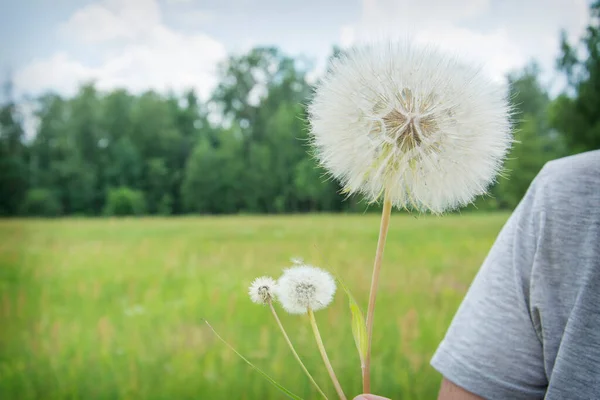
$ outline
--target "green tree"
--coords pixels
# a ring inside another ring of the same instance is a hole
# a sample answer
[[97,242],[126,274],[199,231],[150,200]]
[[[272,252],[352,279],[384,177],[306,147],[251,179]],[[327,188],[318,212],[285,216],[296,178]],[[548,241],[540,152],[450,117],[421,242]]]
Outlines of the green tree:
[[564,33],[561,42],[561,55],[558,61],[558,67],[566,76],[569,84],[566,92],[560,95],[553,104],[551,114],[552,125],[564,135],[571,154],[600,148],[600,0],[595,0],[590,7],[591,20],[584,35],[581,39],[581,46],[572,45],[568,42]]
[[[98,156],[91,141],[83,136],[88,132],[96,132],[95,127],[90,131],[85,125],[85,121],[92,121],[94,117],[83,115],[88,111],[94,113],[98,112],[94,107],[96,94],[94,90],[84,87],[74,99],[64,100],[59,96],[51,94],[43,96],[40,100],[37,115],[39,119],[39,126],[38,131],[31,145],[31,172],[34,178],[32,180],[38,188],[46,189],[56,194],[61,205],[61,209],[67,214],[97,214],[101,210],[93,208],[96,203],[97,187]],[[90,159],[85,159],[84,155],[86,151],[90,154],[94,153]],[[75,109],[83,114],[74,117]],[[104,201],[100,199],[96,204],[100,204]]]
[[[37,102],[38,106],[36,113],[39,123],[37,131],[33,140],[30,144],[31,160],[31,181],[33,186],[57,190],[59,189],[57,183],[57,164],[67,156],[68,139],[66,132],[67,102],[57,95],[53,94],[47,94],[40,97]],[[58,195],[59,199],[64,196]]]
[[143,192],[125,187],[121,187],[117,188],[112,188],[108,190],[106,202],[104,209],[104,214],[110,216],[143,215],[146,211],[146,206]]
[[[222,66],[219,84],[208,102],[201,102],[193,91],[164,95],[151,91],[136,96],[124,90],[99,91],[91,84],[83,85],[75,96],[68,99],[49,93],[38,99],[38,131],[31,141],[24,140],[16,105],[5,106],[0,111],[0,152],[0,190],[15,197],[4,196],[0,202],[2,212],[12,214],[20,211],[35,215],[74,214],[151,214],[263,212],[360,211],[377,209],[354,199],[345,199],[337,183],[327,178],[310,154],[305,105],[313,90],[306,77],[310,65],[299,58],[291,58],[274,48],[258,47],[244,54],[231,56]],[[493,199],[481,199],[478,205],[490,208],[507,208],[514,207],[535,175],[546,161],[564,154],[561,136],[548,120],[549,96],[539,79],[539,68],[533,64],[507,76],[515,113],[516,143],[506,164],[510,179],[503,179],[492,189]],[[572,96],[559,99],[575,103],[579,95],[574,89]],[[342,53],[334,50],[333,58]]]
[[172,212],[178,214],[184,212],[184,205],[181,196],[181,187],[184,177],[184,171],[188,160],[196,144],[201,137],[207,138],[214,146],[217,141],[217,133],[210,125],[207,118],[207,111],[205,105],[201,104],[196,94],[192,89],[183,94],[183,100],[176,97],[171,97],[169,101],[175,120],[175,125],[177,130],[180,134],[180,140],[173,158],[173,173],[171,181],[172,190],[170,196],[169,195]]
[[243,55],[230,57],[222,70],[221,81],[214,93],[212,103],[224,114],[224,126],[229,126],[242,145],[240,157],[246,166],[241,181],[243,200],[242,210],[252,212],[274,212],[295,211],[299,209],[300,203],[294,179],[297,164],[306,159],[306,128],[304,103],[312,90],[306,80],[307,66],[273,48],[256,48]]
[[124,136],[119,138],[109,146],[109,151],[107,155],[108,160],[105,171],[105,182],[107,187],[114,187],[125,186],[138,189],[140,186],[144,165],[141,155],[135,145],[134,145],[130,136]]
[[55,193],[47,189],[36,188],[28,190],[22,205],[21,211],[23,215],[35,216],[54,217],[62,214],[63,210],[58,198]]
[[146,164],[146,174],[145,178],[146,184],[144,188],[146,195],[148,207],[148,211],[151,213],[171,214],[172,210],[170,209],[171,205],[170,184],[171,173],[166,164],[165,160],[161,158],[151,158]]
[[69,115],[65,129],[73,148],[61,170],[70,199],[70,207],[72,212],[91,215],[96,215],[100,213],[105,199],[103,176],[105,175],[106,164],[105,164],[107,148],[110,138],[102,127],[102,107],[100,95],[92,82],[82,86],[76,96],[69,101]]
[[146,195],[148,211],[152,213],[158,213],[160,208],[163,213],[172,213],[171,209],[167,210],[166,204],[172,204],[172,199],[179,195],[179,188],[177,184],[177,173],[182,142],[182,135],[177,126],[173,107],[165,97],[151,91],[145,93],[140,96],[132,113],[134,127],[132,133],[132,140],[142,159],[145,160],[140,185]]
[[101,116],[100,127],[103,139],[100,149],[102,157],[100,161],[102,166],[100,179],[101,183],[101,190],[105,197],[109,188],[124,186],[134,188],[139,187],[144,165],[139,152],[133,141],[132,135],[134,127],[132,115],[137,99],[124,90],[115,90],[105,95],[101,100]]
[[[16,105],[9,99],[8,103],[0,107],[0,215],[14,215],[18,212],[25,195],[28,185],[28,172],[26,148],[23,143],[24,137],[24,132],[17,112]],[[10,91],[10,85],[7,84],[7,95]]]
[[294,173],[294,184],[297,195],[299,211],[338,211],[341,209],[342,199],[339,186],[336,182],[327,177],[325,170],[319,167],[313,159],[306,157],[297,164]]
[[547,161],[561,156],[564,152],[564,146],[561,136],[550,127],[548,113],[550,102],[549,94],[540,82],[540,68],[533,62],[521,70],[510,73],[507,78],[513,111],[515,141],[505,164],[505,173],[500,177],[497,185],[492,188],[492,198],[483,197],[476,204],[480,209],[499,208],[511,209],[516,206],[527,190],[531,182]]
[[242,151],[241,141],[237,139],[229,132],[225,131],[220,136],[221,140],[217,147],[213,147],[207,139],[203,139],[198,142],[186,166],[182,187],[182,196],[187,211],[198,213],[234,213],[246,209],[248,205],[248,194],[244,192],[244,188],[242,180],[243,173],[246,168],[240,156]]

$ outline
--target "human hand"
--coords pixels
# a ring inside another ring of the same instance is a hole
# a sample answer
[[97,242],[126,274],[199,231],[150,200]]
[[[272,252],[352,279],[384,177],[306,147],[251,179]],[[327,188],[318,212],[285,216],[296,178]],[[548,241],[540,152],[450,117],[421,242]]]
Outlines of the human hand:
[[363,394],[354,398],[354,400],[392,400],[387,398],[375,395],[369,394]]

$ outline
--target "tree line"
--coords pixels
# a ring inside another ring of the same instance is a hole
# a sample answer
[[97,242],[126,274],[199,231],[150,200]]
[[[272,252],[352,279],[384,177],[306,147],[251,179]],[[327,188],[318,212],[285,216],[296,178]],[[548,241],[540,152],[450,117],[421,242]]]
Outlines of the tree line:
[[[336,182],[328,180],[311,156],[307,141],[306,105],[312,91],[307,64],[271,47],[257,47],[242,55],[231,55],[220,69],[219,82],[209,99],[201,102],[192,89],[183,95],[150,91],[136,95],[121,89],[103,92],[90,83],[84,84],[72,98],[50,92],[35,99],[37,124],[33,137],[26,137],[18,102],[11,99],[10,83],[4,88],[7,100],[0,106],[0,215],[13,216],[106,215],[264,213],[364,211],[367,205],[354,198],[346,199]],[[506,163],[507,173],[491,188],[491,195],[477,200],[473,209],[510,209],[516,206],[531,181],[547,160],[600,147],[600,0],[591,5],[592,19],[580,44],[571,44],[562,37],[557,66],[568,83],[563,93],[553,99],[539,80],[540,70],[534,63],[506,77],[514,110],[516,142]]]

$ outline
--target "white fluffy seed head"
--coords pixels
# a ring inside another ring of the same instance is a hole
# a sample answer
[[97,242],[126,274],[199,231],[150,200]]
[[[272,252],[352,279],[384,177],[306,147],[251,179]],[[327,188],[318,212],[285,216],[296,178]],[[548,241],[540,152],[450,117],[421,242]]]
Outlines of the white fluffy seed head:
[[287,312],[293,314],[305,314],[309,306],[314,312],[328,306],[333,299],[336,289],[336,284],[334,279],[331,274],[324,270],[319,268],[307,265],[296,265],[284,271],[277,283],[276,294],[279,301]]
[[333,61],[330,70],[318,86],[309,108],[312,142],[317,158],[330,174],[341,182],[347,193],[362,193],[371,201],[377,201],[386,190],[395,206],[439,213],[471,203],[476,195],[484,194],[501,169],[503,160],[512,143],[510,124],[510,107],[503,90],[484,77],[478,69],[471,68],[433,48],[418,48],[407,43],[374,45],[355,48]]
[[274,295],[276,286],[277,286],[276,282],[273,278],[264,276],[255,279],[251,284],[249,288],[249,295],[251,299],[254,303],[261,304],[267,304],[269,301],[274,299]]

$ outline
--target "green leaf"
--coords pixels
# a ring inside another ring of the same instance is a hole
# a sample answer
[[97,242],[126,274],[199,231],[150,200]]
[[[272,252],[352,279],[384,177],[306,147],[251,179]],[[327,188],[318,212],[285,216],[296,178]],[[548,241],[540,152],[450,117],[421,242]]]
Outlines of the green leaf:
[[206,324],[212,331],[218,339],[222,341],[224,344],[249,365],[253,368],[259,373],[274,386],[282,392],[288,397],[295,400],[303,400],[302,398],[294,394],[290,391],[278,383],[266,373],[254,365],[227,342],[222,338],[208,322],[209,321],[203,320]]
[[364,362],[366,357],[368,346],[368,340],[365,320],[362,311],[347,287],[339,278],[337,278],[338,282],[348,296],[352,322],[352,332],[361,362],[361,366],[364,366]]

